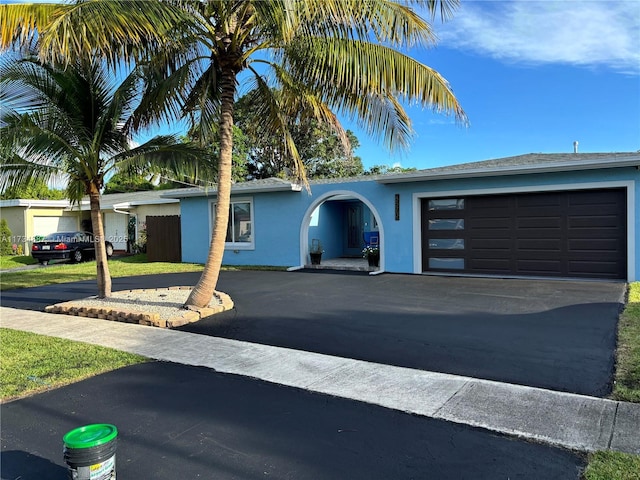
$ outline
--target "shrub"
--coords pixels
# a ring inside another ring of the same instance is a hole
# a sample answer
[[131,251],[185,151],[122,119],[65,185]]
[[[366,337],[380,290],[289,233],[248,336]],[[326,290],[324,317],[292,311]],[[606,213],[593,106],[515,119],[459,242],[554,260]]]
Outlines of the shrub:
[[0,255],[9,255],[13,254],[13,250],[12,233],[5,218],[0,221]]

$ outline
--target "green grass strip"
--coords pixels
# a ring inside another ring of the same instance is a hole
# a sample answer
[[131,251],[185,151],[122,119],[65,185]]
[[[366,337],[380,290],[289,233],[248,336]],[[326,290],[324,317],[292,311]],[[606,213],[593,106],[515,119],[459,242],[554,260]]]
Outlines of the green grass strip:
[[[90,261],[77,264],[67,263],[53,264],[47,267],[13,272],[3,272],[0,276],[0,290],[5,290],[71,282],[96,279],[96,261]],[[111,278],[121,277],[167,273],[199,272],[203,270],[203,265],[187,263],[148,262],[145,254],[115,258],[108,261]]]
[[614,390],[612,395],[614,399],[625,401],[640,403],[640,282],[635,282],[630,285],[627,305],[619,320],[618,333],[617,361]]
[[0,256],[0,270],[4,270],[9,269],[20,267],[37,263],[37,262],[33,257],[29,256]]
[[[67,263],[55,263],[45,268],[40,268],[16,271],[5,271],[0,274],[0,290],[6,290],[80,281],[96,279],[96,261],[90,261],[77,264]],[[148,262],[146,254],[119,257],[108,260],[111,278],[170,273],[201,272],[204,268],[203,264],[158,262]],[[220,270],[261,270],[284,271],[288,267],[268,266],[223,266]],[[20,263],[13,266],[24,266],[25,263]],[[33,259],[30,257],[16,257],[26,259]]]
[[0,328],[0,396],[3,401],[39,392],[75,382],[89,377],[125,366],[148,361],[143,357],[103,347],[3,328]]
[[606,452],[597,452],[589,456],[589,463],[584,475],[584,480],[640,480],[640,456],[608,451]]

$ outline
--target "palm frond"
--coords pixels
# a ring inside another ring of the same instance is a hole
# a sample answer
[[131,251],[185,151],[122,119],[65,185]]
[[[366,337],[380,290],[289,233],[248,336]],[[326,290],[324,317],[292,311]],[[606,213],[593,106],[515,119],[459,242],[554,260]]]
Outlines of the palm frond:
[[162,45],[175,41],[172,33],[179,24],[187,31],[193,19],[184,10],[170,2],[141,2],[134,0],[79,0],[59,12],[54,12],[45,28],[40,32],[41,56],[48,61],[60,61],[67,62],[74,58],[81,57],[91,54],[105,59],[114,65],[123,60],[128,61],[147,56],[148,52],[160,50]]
[[4,50],[13,47],[31,45],[38,35],[49,23],[51,19],[60,15],[69,10],[71,6],[58,3],[51,3],[47,4],[42,3],[38,4],[6,4],[0,5],[0,49]]
[[440,12],[440,17],[442,22],[448,21],[453,15],[455,11],[460,5],[460,0],[408,0],[407,3],[419,5],[418,6],[426,9],[430,14],[432,19],[435,19],[436,15]]
[[194,174],[196,178],[210,179],[214,177],[215,169],[215,163],[208,151],[200,146],[192,142],[181,142],[175,135],[161,135],[153,138],[141,145],[126,151],[114,157],[112,167],[120,171],[125,171],[131,169],[138,171],[157,172],[164,174],[170,173],[176,176],[181,176],[187,173],[191,178]]
[[351,148],[350,141],[338,118],[325,102],[324,100],[317,95],[315,91],[311,89],[305,84],[275,63],[270,63],[270,66],[274,72],[277,83],[281,91],[280,100],[281,105],[280,108],[291,119],[302,121],[311,117],[321,124],[327,126],[336,133],[346,152],[350,152]]
[[309,187],[305,168],[294,141],[289,127],[290,119],[288,115],[289,112],[284,108],[276,93],[261,76],[254,71],[254,80],[255,88],[248,94],[249,100],[255,109],[258,118],[262,119],[262,124],[265,135],[273,135],[278,139],[287,164],[291,167],[293,174],[297,181],[305,185],[308,189]]
[[[408,104],[416,103],[439,112],[451,114],[464,125],[467,121],[466,115],[454,95],[448,83],[438,72],[387,46],[355,40],[307,37],[299,39],[285,50],[284,67],[291,69],[291,74],[307,85],[331,106],[349,115],[370,120],[389,118],[383,115],[371,115],[369,111],[373,102],[380,102],[395,111],[398,119],[405,117],[398,99]],[[407,144],[406,127],[385,135],[390,148]],[[383,133],[385,129],[399,124],[379,121],[371,126],[372,133]]]
[[436,37],[430,24],[423,19],[420,15],[405,2],[394,2],[375,0],[307,0],[303,2],[307,15],[300,15],[301,19],[300,29],[306,35],[357,40],[373,40],[398,47],[408,47],[414,45],[429,45],[435,43]]

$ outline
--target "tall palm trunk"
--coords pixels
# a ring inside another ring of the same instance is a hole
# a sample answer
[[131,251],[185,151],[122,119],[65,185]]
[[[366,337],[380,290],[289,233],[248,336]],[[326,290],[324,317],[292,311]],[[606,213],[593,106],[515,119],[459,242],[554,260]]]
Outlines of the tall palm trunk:
[[89,195],[92,226],[94,235],[96,264],[97,274],[98,296],[100,298],[110,297],[112,292],[112,282],[108,265],[105,244],[104,231],[104,227],[102,219],[100,203],[100,195],[98,187],[91,183]]
[[236,90],[236,70],[230,65],[222,68],[221,85],[222,92],[221,98],[220,151],[218,165],[217,197],[214,227],[209,251],[204,270],[198,282],[190,294],[186,302],[185,307],[205,307],[211,300],[215,291],[223,258],[229,217],[232,170],[233,128],[233,119],[234,101]]

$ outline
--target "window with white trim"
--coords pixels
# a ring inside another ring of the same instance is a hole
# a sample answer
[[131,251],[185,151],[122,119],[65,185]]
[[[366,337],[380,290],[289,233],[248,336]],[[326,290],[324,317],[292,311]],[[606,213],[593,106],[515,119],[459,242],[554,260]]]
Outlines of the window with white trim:
[[[230,249],[254,249],[253,206],[253,201],[250,197],[240,199],[232,199],[230,203],[229,220],[225,242],[225,248]],[[212,232],[215,221],[216,204],[212,203],[211,213],[212,211]]]

